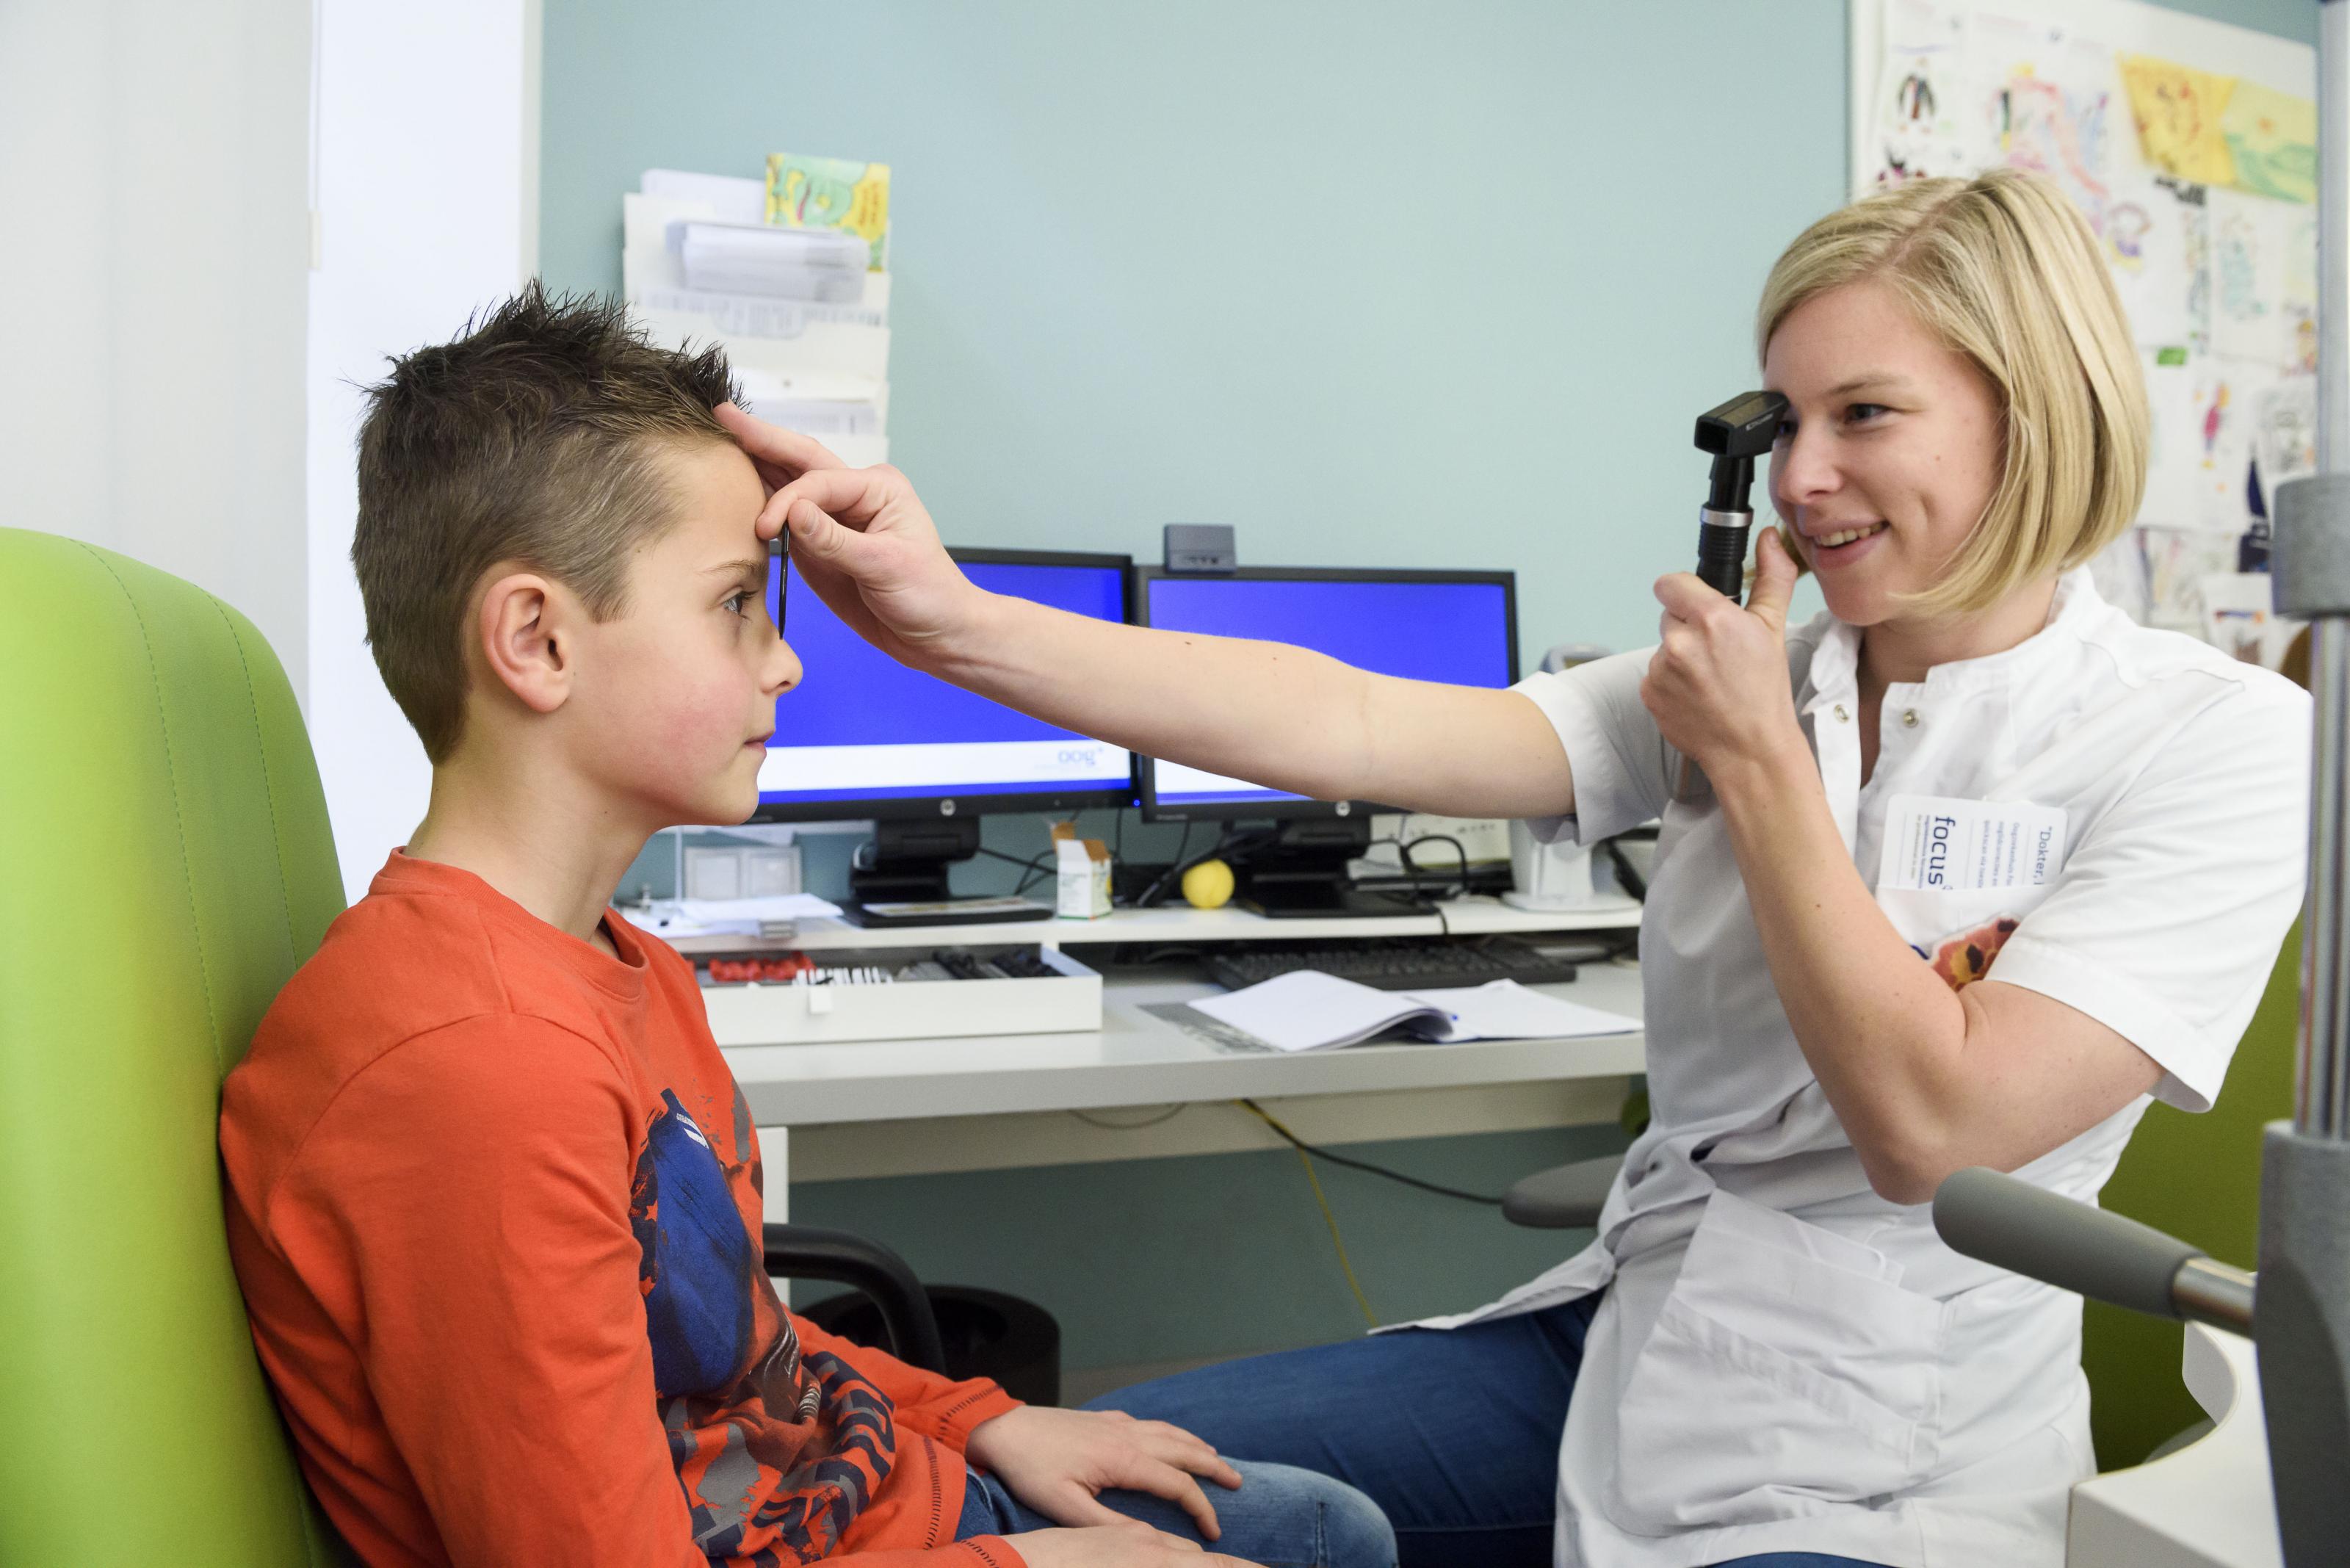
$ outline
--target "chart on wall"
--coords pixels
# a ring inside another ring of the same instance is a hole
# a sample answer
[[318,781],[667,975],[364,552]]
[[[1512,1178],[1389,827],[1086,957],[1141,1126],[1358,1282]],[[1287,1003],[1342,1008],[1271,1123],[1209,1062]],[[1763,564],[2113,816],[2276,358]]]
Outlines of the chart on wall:
[[2137,526],[2094,565],[2103,590],[2142,619],[2198,631],[2241,655],[2273,663],[2291,630],[2266,613],[2266,584],[2240,581],[2239,566],[2263,561],[2268,495],[2277,483],[2314,470],[2317,268],[2314,51],[2307,46],[2129,0],[2040,0],[2005,5],[1948,0],[1853,0],[1852,182],[1856,196],[1889,184],[2005,165],[2040,171],[2064,190],[2095,234],[2138,348],[2153,418],[2148,483]]

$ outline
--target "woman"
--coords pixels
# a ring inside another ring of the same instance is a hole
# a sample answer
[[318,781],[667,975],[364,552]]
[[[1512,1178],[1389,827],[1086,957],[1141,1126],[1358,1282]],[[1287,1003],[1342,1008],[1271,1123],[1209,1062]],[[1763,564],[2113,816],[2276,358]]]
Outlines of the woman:
[[[2137,356],[2091,234],[2049,183],[2005,171],[1880,192],[1814,224],[1773,269],[1757,318],[1765,383],[1791,402],[1770,474],[1783,532],[1763,534],[1745,608],[1682,574],[1662,578],[1659,646],[1488,692],[1379,679],[1296,650],[1110,626],[981,594],[956,575],[901,475],[836,469],[813,445],[735,417],[733,427],[776,486],[760,525],[785,527],[809,582],[861,630],[899,657],[1006,702],[1145,753],[1322,797],[1370,798],[1455,815],[1550,818],[1547,831],[1589,841],[1662,817],[1642,937],[1652,1124],[1628,1154],[1590,1248],[1492,1307],[1417,1330],[1222,1366],[1125,1391],[1107,1403],[1190,1428],[1221,1448],[1338,1474],[1388,1509],[1409,1564],[2059,1563],[2069,1485],[2092,1471],[2075,1298],[1952,1253],[1921,1207],[1950,1172],[1980,1164],[2093,1199],[2150,1096],[2206,1109],[2300,898],[2308,715],[2299,691],[2184,637],[2141,628],[2099,600],[2083,564],[2130,523],[2143,489],[2148,423]],[[1789,634],[1788,596],[1800,568],[1817,574],[1828,612]],[[1674,799],[1682,760],[1701,767],[1711,791]]]

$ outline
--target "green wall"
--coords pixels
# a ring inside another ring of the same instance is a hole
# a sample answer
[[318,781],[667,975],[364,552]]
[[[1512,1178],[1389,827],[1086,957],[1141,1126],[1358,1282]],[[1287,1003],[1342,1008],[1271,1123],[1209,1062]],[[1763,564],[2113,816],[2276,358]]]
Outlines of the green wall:
[[[755,174],[771,149],[879,159],[893,164],[892,459],[916,480],[949,539],[977,545],[1109,548],[1155,561],[1165,521],[1233,523],[1244,562],[1515,568],[1525,658],[1567,639],[1632,647],[1653,638],[1652,577],[1687,564],[1703,465],[1688,443],[1695,413],[1754,381],[1749,313],[1779,248],[1845,192],[1845,0],[1416,5],[1336,0],[1129,5],[868,0],[852,6],[546,3],[541,265],[555,286],[617,288],[620,196],[648,166]],[[925,1274],[1030,1293],[1063,1316],[1074,1367],[1299,1344],[1351,1331],[1355,1316],[1294,1159],[1232,1156],[949,1178],[813,1184],[795,1189],[795,1217],[868,1231],[899,1245]],[[1574,1240],[1513,1232],[1477,1210],[1339,1172],[1329,1182],[1376,1305],[1393,1315],[1472,1304]],[[1607,1130],[1419,1141],[1386,1150],[1423,1175],[1476,1187],[1607,1145]],[[2315,42],[2313,0],[2207,0],[2179,8]],[[991,825],[992,845],[1034,854],[1043,835],[1026,820]],[[831,842],[816,849],[811,881],[837,876]],[[963,889],[993,888],[997,868],[972,868]]]

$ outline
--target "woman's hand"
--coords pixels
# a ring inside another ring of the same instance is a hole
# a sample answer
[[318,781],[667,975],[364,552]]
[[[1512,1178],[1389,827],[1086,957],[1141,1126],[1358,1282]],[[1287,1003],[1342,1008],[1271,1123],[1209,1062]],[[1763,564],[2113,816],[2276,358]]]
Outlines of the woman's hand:
[[1126,1519],[1117,1525],[1044,1530],[1004,1536],[1030,1568],[1255,1568],[1239,1559],[1204,1552],[1196,1543]]
[[1211,1542],[1221,1535],[1215,1511],[1194,1476],[1204,1476],[1229,1489],[1238,1489],[1242,1477],[1202,1439],[1170,1423],[1139,1420],[1122,1412],[1097,1412],[1024,1406],[983,1423],[972,1431],[965,1451],[971,1461],[998,1477],[1021,1501],[1065,1526],[1132,1524],[1097,1501],[1099,1491],[1113,1489],[1139,1490],[1175,1502],[1192,1517],[1202,1535]]
[[1784,643],[1786,611],[1797,573],[1774,528],[1764,532],[1758,546],[1756,580],[1748,605],[1742,608],[1690,574],[1676,573],[1659,579],[1654,592],[1664,607],[1659,643],[1642,684],[1641,698],[1669,743],[1715,776],[1742,762],[1768,762],[1808,750],[1795,717]]
[[755,524],[759,537],[772,539],[788,531],[787,550],[803,580],[850,627],[892,657],[919,668],[934,667],[952,643],[983,617],[991,597],[964,576],[946,552],[925,508],[906,477],[889,466],[851,470],[819,442],[764,422],[726,403],[717,415],[754,462],[770,493]]

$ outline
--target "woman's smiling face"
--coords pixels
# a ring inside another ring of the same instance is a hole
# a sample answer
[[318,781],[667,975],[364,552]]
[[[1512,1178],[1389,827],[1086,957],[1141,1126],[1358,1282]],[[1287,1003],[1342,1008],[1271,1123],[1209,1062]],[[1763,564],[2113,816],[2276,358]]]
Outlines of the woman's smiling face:
[[1821,292],[1788,313],[1772,337],[1764,358],[1765,386],[1788,397],[1791,408],[1770,464],[1773,501],[1817,577],[1829,608],[1846,623],[1866,628],[1898,619],[1905,613],[1900,597],[1932,587],[1983,514],[2002,475],[2002,403],[1993,383],[1970,358],[1943,345],[1883,283],[1866,280]]

